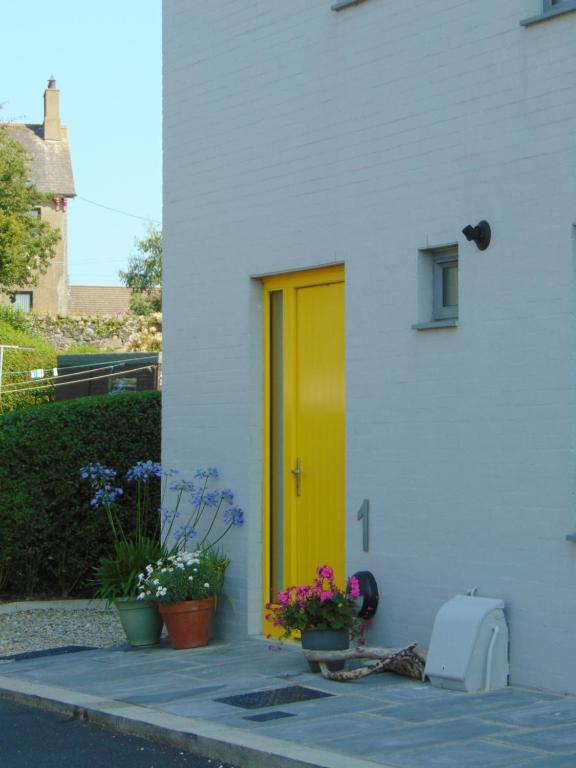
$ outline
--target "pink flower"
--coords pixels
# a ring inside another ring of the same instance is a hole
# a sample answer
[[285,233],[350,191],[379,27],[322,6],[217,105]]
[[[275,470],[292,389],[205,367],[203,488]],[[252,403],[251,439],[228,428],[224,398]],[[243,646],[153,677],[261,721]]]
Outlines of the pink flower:
[[284,606],[288,605],[290,600],[290,596],[289,592],[285,591],[283,592],[279,592],[277,596],[278,603],[283,606]]
[[327,565],[323,565],[318,567],[316,572],[318,576],[322,579],[326,579],[330,581],[333,579],[334,573],[333,569]]
[[332,597],[332,592],[330,591],[324,591],[324,590],[319,592],[319,599],[323,602],[330,600]]
[[347,591],[350,597],[353,599],[360,597],[360,589],[358,579],[353,576],[348,578],[347,583]]

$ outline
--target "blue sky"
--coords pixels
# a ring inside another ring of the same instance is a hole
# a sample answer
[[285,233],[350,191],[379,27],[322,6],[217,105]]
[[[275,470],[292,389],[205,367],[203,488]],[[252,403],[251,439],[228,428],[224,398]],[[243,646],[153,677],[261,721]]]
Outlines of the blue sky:
[[[2,1],[1,17],[3,34],[0,49],[0,100],[3,104],[2,119],[17,122],[41,123],[43,116],[43,92],[52,73],[59,89],[62,122],[68,127],[76,189],[79,197],[147,219],[161,221],[161,0],[99,0],[95,3],[61,0],[55,3],[33,0],[23,3]],[[69,274],[71,284],[119,285],[118,271],[126,267],[128,258],[134,251],[134,238],[145,235],[147,222],[101,208],[78,198],[69,203]]]

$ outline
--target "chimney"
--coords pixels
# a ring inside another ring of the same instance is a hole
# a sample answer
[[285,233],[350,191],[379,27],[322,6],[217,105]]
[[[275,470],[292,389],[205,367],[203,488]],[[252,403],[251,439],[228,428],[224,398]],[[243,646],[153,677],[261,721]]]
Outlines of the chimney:
[[49,79],[47,88],[44,93],[44,115],[43,132],[44,140],[56,141],[60,141],[62,137],[59,109],[59,91],[56,87],[56,82],[53,76]]

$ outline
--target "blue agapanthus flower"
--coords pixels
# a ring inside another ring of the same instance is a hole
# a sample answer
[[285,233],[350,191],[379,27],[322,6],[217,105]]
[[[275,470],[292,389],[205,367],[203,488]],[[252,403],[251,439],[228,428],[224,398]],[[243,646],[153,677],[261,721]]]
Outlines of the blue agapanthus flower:
[[89,463],[87,466],[80,469],[80,475],[82,479],[90,481],[94,486],[110,480],[117,476],[117,472],[113,469],[109,468],[102,464],[98,463]]
[[224,514],[224,522],[228,525],[240,526],[243,525],[244,519],[244,513],[242,509],[238,506],[234,506],[227,509]]
[[185,492],[189,494],[194,494],[197,489],[193,482],[183,479],[181,479],[176,482],[170,485],[170,490],[176,493],[181,491]]
[[123,493],[122,488],[109,486],[111,485],[106,484],[96,490],[93,497],[90,502],[90,507],[95,508],[104,507],[113,504]]
[[218,472],[217,468],[213,467],[212,468],[202,469],[196,470],[195,474],[195,478],[199,480],[203,479],[207,479],[211,478],[216,479],[218,478]]
[[144,483],[148,481],[150,477],[162,478],[163,474],[161,463],[149,460],[137,462],[134,466],[129,469],[126,475],[128,481],[131,482],[135,481]]
[[177,543],[183,539],[187,540],[196,536],[196,530],[189,524],[183,524],[177,528],[174,532],[174,538]]
[[179,518],[181,514],[179,510],[162,507],[159,510],[161,518],[162,525],[164,526],[171,523],[175,520]]

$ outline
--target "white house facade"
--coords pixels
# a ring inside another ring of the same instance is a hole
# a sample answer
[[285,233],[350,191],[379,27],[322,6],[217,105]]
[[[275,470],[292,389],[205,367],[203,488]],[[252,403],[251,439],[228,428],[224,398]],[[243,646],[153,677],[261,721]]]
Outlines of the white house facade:
[[[164,0],[164,299],[163,462],[184,472],[215,465],[245,511],[245,524],[225,540],[231,562],[226,587],[235,607],[223,606],[219,631],[229,636],[265,634],[264,605],[279,587],[309,578],[312,564],[333,563],[339,576],[369,569],[377,579],[381,601],[369,636],[371,644],[429,643],[435,613],[447,599],[476,588],[479,595],[504,599],[510,632],[510,679],[514,683],[576,693],[576,543],[566,537],[576,531],[576,97],[576,3],[571,0],[288,0]],[[357,513],[369,507],[369,528]]]

